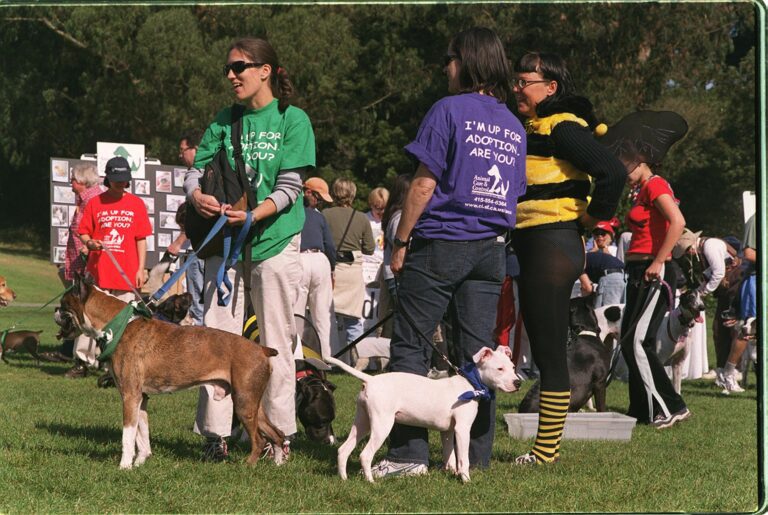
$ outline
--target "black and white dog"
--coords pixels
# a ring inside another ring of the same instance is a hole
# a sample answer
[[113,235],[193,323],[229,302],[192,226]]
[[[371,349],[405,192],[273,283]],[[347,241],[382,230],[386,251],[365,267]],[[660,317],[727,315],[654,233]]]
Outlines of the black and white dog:
[[[689,290],[682,293],[677,307],[665,314],[656,334],[656,352],[661,362],[666,366],[672,367],[672,383],[676,392],[680,394],[682,375],[682,365],[689,353],[691,340],[691,330],[696,322],[702,323],[701,314],[705,307],[699,293],[694,290]],[[621,326],[624,313],[624,304],[600,307],[596,311],[596,315],[601,334],[605,343],[619,342],[621,338]]]
[[[578,412],[594,395],[596,411],[606,412],[606,390],[611,358],[611,346],[606,346],[601,337],[600,329],[593,305],[594,295],[572,298],[570,302],[569,327],[572,336],[567,349],[567,357],[571,394],[569,412]],[[539,411],[539,398],[540,382],[537,381],[526,394],[519,407],[519,413],[531,413]]]

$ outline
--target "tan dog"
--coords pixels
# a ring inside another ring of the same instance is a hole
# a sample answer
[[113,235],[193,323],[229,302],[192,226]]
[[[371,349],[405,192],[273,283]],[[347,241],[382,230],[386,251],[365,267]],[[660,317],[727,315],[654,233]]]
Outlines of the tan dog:
[[24,330],[20,331],[12,331],[7,333],[0,349],[0,357],[2,361],[8,364],[5,351],[11,350],[17,352],[21,350],[25,350],[34,357],[39,364],[40,357],[37,353],[40,341],[39,336],[42,331],[33,331]]
[[[148,393],[168,393],[205,384],[217,385],[226,393],[232,393],[235,412],[249,434],[252,448],[248,463],[253,464],[257,462],[264,447],[265,438],[280,447],[283,443],[285,435],[268,420],[261,405],[262,396],[266,388],[271,369],[268,357],[278,354],[275,350],[261,346],[241,336],[211,328],[173,325],[157,320],[139,317],[128,324],[116,349],[110,358],[110,368],[122,398],[123,414],[122,456],[119,468],[127,469],[140,465],[151,455],[147,411]],[[102,329],[126,306],[124,302],[103,292],[85,280],[76,279],[73,288],[63,297],[54,317],[64,338],[72,338],[80,332],[95,338],[102,336]]]
[[0,276],[0,307],[4,307],[9,305],[16,297],[16,293],[11,289],[7,285],[5,277]]

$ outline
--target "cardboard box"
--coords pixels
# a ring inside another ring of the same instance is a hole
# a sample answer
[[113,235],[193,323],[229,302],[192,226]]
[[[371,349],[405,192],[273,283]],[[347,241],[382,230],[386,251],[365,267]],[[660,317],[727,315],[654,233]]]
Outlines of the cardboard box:
[[[603,413],[568,413],[564,429],[563,439],[600,440],[622,440],[627,441],[631,439],[632,431],[636,423],[636,419],[622,414],[611,412]],[[535,437],[538,423],[538,413],[509,413],[504,415],[510,437],[521,439]]]

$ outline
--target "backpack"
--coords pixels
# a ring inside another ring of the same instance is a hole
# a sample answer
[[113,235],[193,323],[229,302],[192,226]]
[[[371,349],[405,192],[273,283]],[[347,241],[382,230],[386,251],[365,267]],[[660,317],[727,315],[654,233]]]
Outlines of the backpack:
[[[214,196],[221,203],[231,204],[234,210],[251,210],[256,208],[255,198],[245,171],[245,164],[242,157],[242,149],[241,145],[243,106],[239,104],[233,104],[231,111],[232,118],[231,125],[231,142],[233,146],[233,155],[236,166],[236,170],[231,169],[224,144],[205,167],[203,175],[200,179],[200,188],[202,193]],[[216,221],[218,217],[204,218],[199,214],[191,203],[187,203],[186,210],[185,233],[191,242],[193,249],[197,251]],[[201,260],[214,255],[223,256],[223,231],[220,231],[197,255]],[[255,224],[250,230],[245,241],[249,243],[253,238],[256,232]]]

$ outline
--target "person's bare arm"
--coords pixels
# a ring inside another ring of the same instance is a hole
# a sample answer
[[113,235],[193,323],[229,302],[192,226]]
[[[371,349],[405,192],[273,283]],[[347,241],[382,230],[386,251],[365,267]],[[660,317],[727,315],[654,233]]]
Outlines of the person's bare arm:
[[[411,233],[417,222],[431,199],[437,184],[437,179],[423,163],[420,164],[412,181],[404,204],[399,224],[395,233],[395,237],[403,241],[408,241]],[[406,247],[396,246],[393,250],[390,265],[391,270],[397,275],[402,269],[406,251]]]

